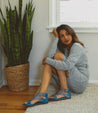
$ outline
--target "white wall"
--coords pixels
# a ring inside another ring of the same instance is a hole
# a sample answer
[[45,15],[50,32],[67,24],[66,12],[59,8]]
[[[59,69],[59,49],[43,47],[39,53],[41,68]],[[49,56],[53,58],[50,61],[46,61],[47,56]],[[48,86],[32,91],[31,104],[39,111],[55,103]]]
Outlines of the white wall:
[[[1,48],[1,44],[0,46],[0,86],[1,88],[3,83],[2,74],[2,61]],[[2,2],[0,0],[0,7],[1,9]],[[0,30],[1,32],[1,28]],[[0,17],[1,17],[1,16],[0,15]]]
[[1,88],[3,83],[2,74],[2,61],[1,48],[1,44],[0,46],[0,86]]
[[[49,48],[51,45],[53,38],[51,34],[49,33],[47,29],[46,29],[49,23],[48,14],[49,16],[49,11],[48,7],[49,5],[48,0],[34,0],[34,3],[36,7],[35,13],[32,24],[32,28],[34,31],[33,47],[31,52],[30,55],[29,59],[30,63],[30,85],[39,85],[41,79],[43,66],[42,65],[42,59],[47,55]],[[98,71],[97,67],[98,63],[98,54],[97,50],[98,46],[97,44],[98,40],[98,34],[87,34],[79,33],[77,34],[80,40],[85,44],[87,48],[86,48],[88,52],[87,53],[89,62],[90,76],[90,82],[97,82],[98,84],[98,75],[97,77]],[[9,0],[12,2],[10,3],[16,4],[17,0]],[[6,63],[6,61],[3,61],[2,65],[4,70],[4,66]],[[4,77],[4,72],[3,75]],[[5,77],[4,78],[5,80]],[[5,82],[4,83],[5,85]]]
[[80,40],[85,44],[87,52],[89,66],[90,76],[90,82],[94,83],[92,82],[94,82],[98,83],[98,51],[97,53],[98,49],[98,33],[94,34],[93,33],[91,34],[92,33],[87,34],[83,33],[85,34],[81,33],[83,34],[77,34]]

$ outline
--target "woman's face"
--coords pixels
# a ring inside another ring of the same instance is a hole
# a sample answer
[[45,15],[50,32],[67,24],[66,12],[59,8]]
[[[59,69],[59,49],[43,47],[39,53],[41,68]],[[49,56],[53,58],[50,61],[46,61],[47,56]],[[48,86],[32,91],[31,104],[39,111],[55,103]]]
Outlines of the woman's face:
[[62,29],[63,30],[60,30],[59,34],[61,42],[66,45],[68,45],[72,43],[72,37],[66,30]]

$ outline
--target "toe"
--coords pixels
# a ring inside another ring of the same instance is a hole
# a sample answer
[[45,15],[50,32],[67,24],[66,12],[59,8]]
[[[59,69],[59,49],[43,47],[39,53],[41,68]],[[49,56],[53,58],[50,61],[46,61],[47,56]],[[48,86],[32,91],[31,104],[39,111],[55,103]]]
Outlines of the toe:
[[61,98],[65,96],[62,95],[56,95],[57,98]]
[[30,104],[34,104],[38,102],[43,102],[38,99],[36,99],[30,102],[32,103]]
[[[65,96],[62,95],[56,95],[57,98],[61,98]],[[53,99],[55,97],[51,96],[50,95],[49,99]]]
[[27,102],[24,102],[24,104],[27,104]]
[[55,97],[52,96],[48,98],[52,99],[51,98],[53,99]]
[[[30,104],[34,104],[38,102],[43,102],[38,99],[35,99],[31,101]],[[28,102],[24,102],[24,104],[28,104]]]

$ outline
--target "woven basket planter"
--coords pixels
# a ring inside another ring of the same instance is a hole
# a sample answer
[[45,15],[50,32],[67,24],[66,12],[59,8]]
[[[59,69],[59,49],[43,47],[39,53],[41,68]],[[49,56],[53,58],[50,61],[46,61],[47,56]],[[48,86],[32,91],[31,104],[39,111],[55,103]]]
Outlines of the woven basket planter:
[[25,64],[24,64],[11,67],[6,67],[5,69],[7,81],[8,86],[11,91],[17,91],[15,92],[27,90],[29,87],[29,63]]

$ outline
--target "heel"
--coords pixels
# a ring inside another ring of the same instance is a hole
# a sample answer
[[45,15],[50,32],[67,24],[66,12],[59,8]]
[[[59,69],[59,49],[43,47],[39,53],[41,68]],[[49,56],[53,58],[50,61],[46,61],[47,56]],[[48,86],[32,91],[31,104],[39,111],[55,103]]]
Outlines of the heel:
[[66,89],[66,92],[68,92],[68,94],[65,94],[65,97],[68,99],[72,98],[71,97],[71,93],[69,89]]
[[[54,98],[49,98],[49,101],[58,101],[58,100],[71,99],[71,93],[70,93],[69,89],[61,89],[61,90],[59,90],[59,92],[56,93],[55,95],[52,95]],[[61,98],[57,98],[57,96],[56,95],[64,95],[64,97],[61,97]],[[64,93],[64,92],[67,92],[67,93]],[[68,93],[68,94],[67,93]]]
[[46,92],[44,95],[46,98],[44,99],[45,98],[42,99],[43,103],[48,103],[49,100],[48,95]]

